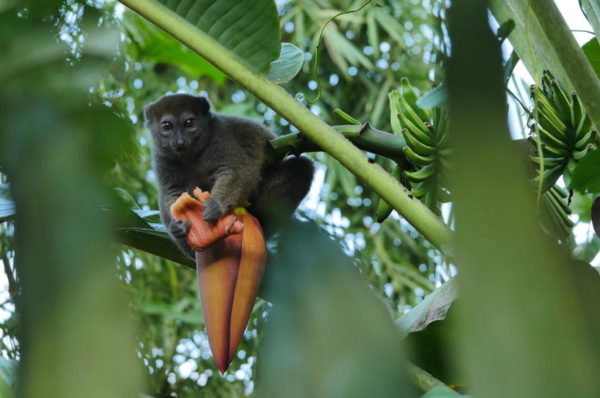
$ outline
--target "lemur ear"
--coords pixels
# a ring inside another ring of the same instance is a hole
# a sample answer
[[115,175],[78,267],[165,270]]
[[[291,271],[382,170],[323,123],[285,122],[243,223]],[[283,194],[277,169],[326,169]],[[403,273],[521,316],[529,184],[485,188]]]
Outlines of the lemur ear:
[[145,120],[145,124],[148,128],[150,126],[152,122],[155,117],[155,109],[156,101],[145,106],[143,112]]
[[204,114],[208,113],[210,109],[210,105],[206,97],[198,96],[193,98],[192,103],[192,108],[195,113]]
[[144,111],[143,111],[146,122],[150,122],[152,119],[153,111],[153,107],[154,103],[150,103],[152,104],[149,104],[144,107]]

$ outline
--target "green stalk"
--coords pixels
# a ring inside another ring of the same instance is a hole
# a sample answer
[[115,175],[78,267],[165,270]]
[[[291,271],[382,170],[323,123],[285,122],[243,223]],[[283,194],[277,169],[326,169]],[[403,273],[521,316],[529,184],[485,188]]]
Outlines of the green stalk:
[[[417,366],[407,361],[406,367],[407,373],[410,379],[421,391],[426,392],[437,386],[442,386],[447,387],[444,383],[432,376],[431,374]],[[456,393],[456,396],[460,396],[460,394]]]
[[164,30],[214,65],[294,125],[315,143],[372,188],[433,244],[441,250],[446,249],[451,242],[451,230],[404,187],[378,165],[370,163],[365,155],[349,141],[299,103],[284,89],[270,81],[262,75],[251,70],[246,63],[235,56],[219,43],[184,19],[156,1],[142,0],[119,0],[124,4]]
[[[595,308],[588,306],[591,299],[585,292],[587,280],[579,274],[587,269],[566,260],[568,252],[540,229],[536,206],[522,155],[511,141],[507,120],[507,108],[499,43],[490,30],[486,0],[454,0],[448,15],[452,57],[446,66],[450,101],[450,136],[453,140],[452,169],[449,173],[449,181],[453,190],[456,232],[456,248],[455,263],[459,271],[460,304],[457,308],[457,350],[453,358],[462,368],[466,383],[473,396],[491,398],[522,397],[534,398],[587,397],[600,397],[600,384],[597,377],[600,360],[597,338],[597,318]],[[485,134],[480,133],[482,124],[486,126]],[[555,44],[569,35],[554,39]]]
[[600,81],[587,58],[576,41],[553,0],[529,0],[530,6],[536,15],[538,21],[549,41],[554,48],[559,60],[563,67],[569,80],[581,99],[590,118],[596,126],[600,126],[600,91]]
[[[391,159],[397,161],[405,158],[403,149],[406,145],[404,137],[373,128],[368,123],[363,125],[347,125],[331,126],[359,148]],[[289,154],[294,154],[298,155],[302,153],[309,152],[320,151],[321,149],[312,141],[305,140],[302,133],[293,133],[278,137],[270,141],[273,152],[273,158],[279,159]]]

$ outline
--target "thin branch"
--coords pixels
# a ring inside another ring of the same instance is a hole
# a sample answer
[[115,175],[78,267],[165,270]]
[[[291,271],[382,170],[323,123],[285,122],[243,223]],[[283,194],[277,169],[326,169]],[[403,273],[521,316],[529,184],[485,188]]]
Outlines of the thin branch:
[[571,30],[571,32],[584,33],[589,33],[587,34],[595,35],[595,33],[591,31],[586,30],[574,29],[575,30]]
[[[331,126],[359,148],[379,155],[384,156],[396,161],[405,161],[404,151],[403,149],[406,145],[404,137],[373,128],[368,122],[362,125],[347,125]],[[271,140],[271,146],[273,150],[272,157],[278,159],[290,154],[298,155],[302,153],[319,151],[323,150],[313,142],[306,139],[302,133],[291,133]]]
[[410,380],[420,389],[424,392],[428,391],[434,387],[438,386],[442,386],[449,387],[426,371],[415,365],[407,361],[406,370]]

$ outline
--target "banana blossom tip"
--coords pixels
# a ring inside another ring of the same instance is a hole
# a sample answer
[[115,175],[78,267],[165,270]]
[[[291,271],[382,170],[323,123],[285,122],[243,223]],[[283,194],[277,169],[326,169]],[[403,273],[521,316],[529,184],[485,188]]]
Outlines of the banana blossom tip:
[[208,222],[203,220],[204,202],[210,197],[209,193],[196,188],[193,197],[187,193],[182,194],[173,204],[170,210],[174,218],[189,221],[190,229],[186,238],[188,243],[196,252],[197,280],[206,328],[212,353],[219,370],[224,374],[234,357],[248,322],[260,285],[265,264],[267,251],[262,229],[257,219],[244,209],[239,208],[214,222]]

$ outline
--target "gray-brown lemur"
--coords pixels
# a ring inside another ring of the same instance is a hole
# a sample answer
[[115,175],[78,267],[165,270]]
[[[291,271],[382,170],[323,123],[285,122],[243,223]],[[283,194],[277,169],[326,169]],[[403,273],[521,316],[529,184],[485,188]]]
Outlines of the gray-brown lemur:
[[158,181],[161,218],[171,235],[185,253],[193,258],[195,254],[185,241],[189,223],[171,218],[170,205],[184,192],[191,192],[196,186],[211,193],[203,215],[205,220],[213,221],[247,201],[252,204],[249,210],[259,219],[267,235],[271,234],[276,225],[275,219],[290,216],[309,190],[314,168],[311,160],[303,157],[291,157],[272,164],[266,164],[265,159],[269,140],[275,137],[270,131],[260,124],[248,119],[212,113],[207,98],[183,94],[165,95],[147,106],[144,111],[147,128],[152,132],[154,166]]

